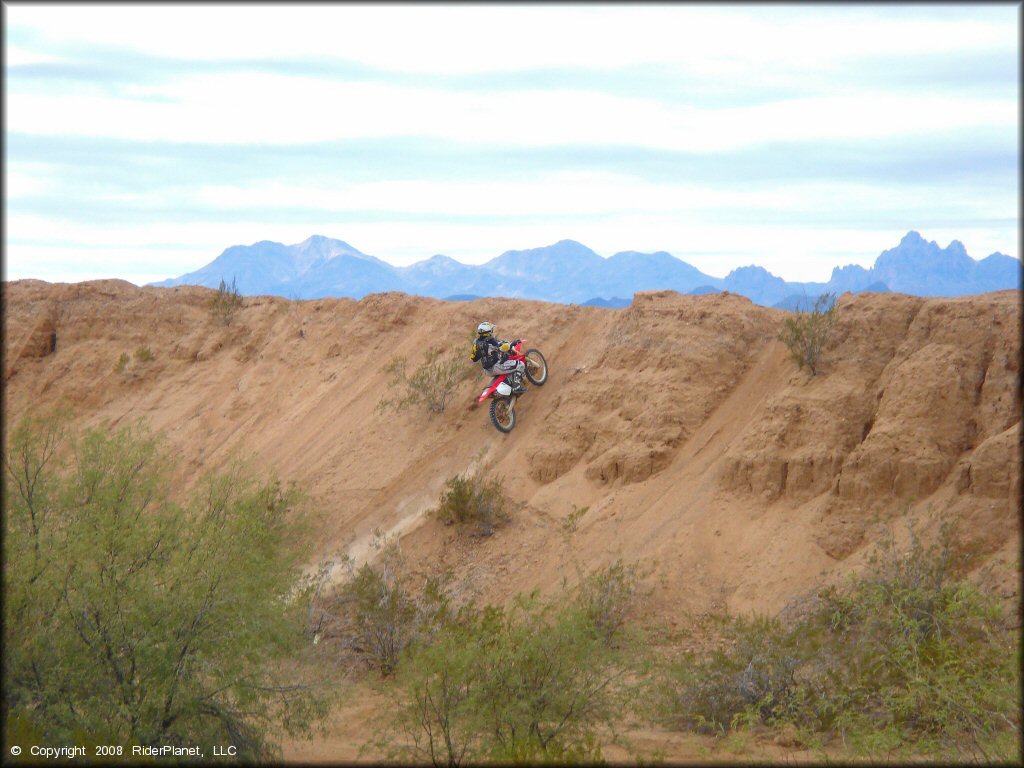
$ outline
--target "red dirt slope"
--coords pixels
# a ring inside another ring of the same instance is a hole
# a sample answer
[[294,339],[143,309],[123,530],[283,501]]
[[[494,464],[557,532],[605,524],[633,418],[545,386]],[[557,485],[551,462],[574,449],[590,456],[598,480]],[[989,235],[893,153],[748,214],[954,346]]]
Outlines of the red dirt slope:
[[[1020,293],[1008,291],[957,299],[927,299],[891,294],[843,295],[836,327],[817,378],[799,371],[775,336],[784,315],[735,295],[682,296],[671,292],[641,293],[626,311],[500,299],[450,303],[398,294],[299,302],[269,297],[249,298],[228,327],[207,310],[212,291],[201,288],[138,288],[118,280],[65,285],[19,280],[5,285],[5,415],[9,420],[30,407],[68,399],[83,423],[122,422],[142,416],[165,433],[187,463],[185,481],[241,452],[312,491],[324,513],[317,549],[321,556],[345,547],[364,557],[373,528],[404,535],[403,547],[415,561],[449,565],[482,597],[501,600],[519,589],[556,587],[562,578],[621,557],[651,563],[652,613],[663,616],[718,607],[775,612],[797,595],[857,568],[884,525],[897,519],[959,519],[965,543],[979,550],[987,578],[1009,599],[1016,597],[1020,482]],[[467,347],[474,327],[482,318],[494,321],[504,336],[524,336],[547,355],[551,368],[549,383],[521,399],[515,432],[503,436],[490,426],[484,409],[466,410],[486,379],[478,372],[444,414],[374,412],[388,379],[380,368],[396,353],[418,362],[429,348]],[[521,508],[510,525],[488,540],[459,543],[450,530],[424,518],[447,477],[483,463],[502,476]],[[147,346],[155,360],[114,371],[118,357]],[[586,506],[571,537],[561,521]]]
[[[462,593],[497,602],[528,588],[548,589],[617,558],[645,563],[651,595],[644,618],[685,626],[708,610],[777,612],[818,587],[842,580],[862,564],[887,524],[904,534],[906,520],[933,534],[943,519],[960,523],[961,544],[979,555],[973,577],[1003,595],[1009,609],[1018,603],[1021,493],[1020,293],[1008,291],[957,299],[926,299],[890,294],[843,295],[819,376],[801,373],[775,336],[785,315],[734,295],[683,296],[670,292],[638,294],[626,311],[492,298],[455,304],[399,294],[300,302],[268,297],[249,298],[228,327],[207,308],[214,292],[201,288],[138,288],[117,280],[68,285],[19,280],[5,285],[5,424],[29,409],[68,400],[83,425],[146,418],[181,455],[184,485],[240,453],[311,491],[322,513],[316,549],[318,559],[343,549],[359,559],[373,555],[369,544],[374,528],[401,537],[404,552],[423,569],[451,568]],[[388,379],[381,366],[398,353],[417,364],[428,349],[469,346],[472,330],[484,318],[497,323],[500,336],[524,336],[546,354],[550,365],[549,383],[526,393],[517,409],[519,424],[509,436],[494,431],[483,408],[469,408],[487,378],[477,371],[445,413],[374,412]],[[518,508],[509,524],[488,538],[467,540],[426,516],[448,477],[480,466],[502,476]],[[341,713],[331,736],[314,744],[286,744],[288,759],[355,759],[374,705],[372,697]],[[699,746],[661,732],[639,736],[679,759],[698,759]],[[143,363],[133,353],[145,346],[154,359]]]

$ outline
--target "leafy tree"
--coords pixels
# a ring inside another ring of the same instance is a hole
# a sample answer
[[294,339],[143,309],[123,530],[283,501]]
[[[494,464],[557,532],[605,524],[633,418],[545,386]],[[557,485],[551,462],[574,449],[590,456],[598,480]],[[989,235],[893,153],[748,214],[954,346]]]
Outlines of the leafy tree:
[[293,735],[304,734],[324,711],[327,697],[302,681],[299,657],[305,644],[303,629],[307,586],[299,577],[301,527],[294,521],[298,494],[276,482],[258,482],[238,467],[205,478],[184,504],[173,503],[174,466],[162,444],[140,424],[120,429],[95,428],[69,440],[66,419],[26,417],[11,431],[5,453],[4,622],[4,721],[51,743],[73,739],[129,745],[199,745],[210,756],[214,745],[234,744],[241,759],[273,758],[277,751],[270,738],[282,729]]
[[480,663],[487,650],[488,634],[485,630],[485,614],[467,608],[430,644],[421,648],[401,667],[398,677],[398,705],[383,733],[379,735],[376,746],[389,749],[393,757],[427,761],[434,765],[456,766],[479,756],[480,721],[474,706],[482,680],[483,669]]

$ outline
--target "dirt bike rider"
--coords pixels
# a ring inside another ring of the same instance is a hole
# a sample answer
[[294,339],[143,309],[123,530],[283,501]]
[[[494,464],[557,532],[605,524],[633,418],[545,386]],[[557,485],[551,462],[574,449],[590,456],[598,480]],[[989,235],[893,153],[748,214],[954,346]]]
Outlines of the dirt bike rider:
[[522,340],[503,341],[494,337],[495,325],[490,322],[481,322],[477,328],[477,337],[474,342],[471,358],[473,362],[480,362],[484,370],[492,376],[497,376],[503,374],[509,374],[508,379],[513,394],[520,394],[526,391],[523,382],[525,370],[525,363],[520,360],[509,360],[512,348]]

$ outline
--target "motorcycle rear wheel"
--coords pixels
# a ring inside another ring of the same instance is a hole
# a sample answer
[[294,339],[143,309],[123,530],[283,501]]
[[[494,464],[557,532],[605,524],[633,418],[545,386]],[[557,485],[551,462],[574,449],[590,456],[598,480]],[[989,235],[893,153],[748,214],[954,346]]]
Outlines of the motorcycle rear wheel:
[[525,352],[525,370],[527,379],[535,386],[541,386],[546,382],[548,373],[547,365],[545,359],[539,350],[531,348]]
[[504,433],[509,433],[514,428],[516,421],[515,411],[511,399],[502,397],[493,399],[490,408],[490,418],[495,428]]

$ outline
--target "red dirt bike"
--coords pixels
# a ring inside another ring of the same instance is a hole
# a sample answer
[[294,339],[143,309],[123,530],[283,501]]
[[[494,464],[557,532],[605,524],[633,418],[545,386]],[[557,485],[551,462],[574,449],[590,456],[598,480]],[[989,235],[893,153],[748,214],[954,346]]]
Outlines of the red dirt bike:
[[[491,397],[490,418],[494,426],[503,433],[509,433],[516,425],[515,404],[520,394],[513,394],[511,385],[505,381],[509,374],[505,373],[494,376],[489,385],[478,398],[477,404]],[[546,382],[548,373],[546,361],[540,351],[532,348],[523,352],[519,351],[525,339],[521,339],[512,348],[513,353],[507,359],[524,361],[526,379],[535,386],[541,386]]]

